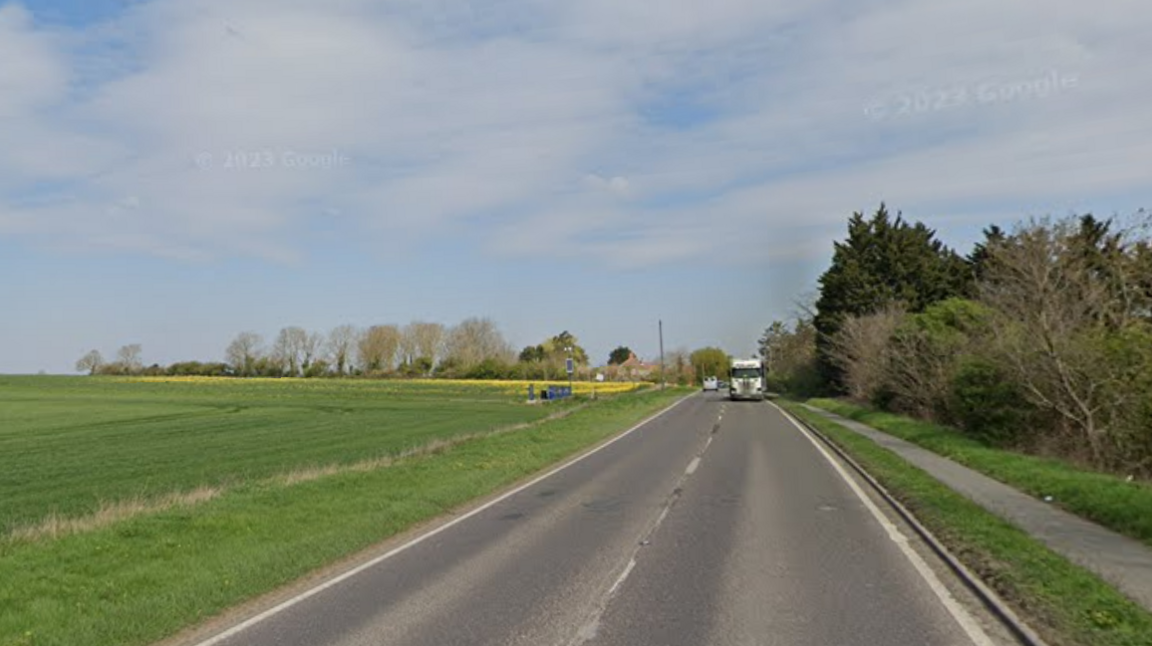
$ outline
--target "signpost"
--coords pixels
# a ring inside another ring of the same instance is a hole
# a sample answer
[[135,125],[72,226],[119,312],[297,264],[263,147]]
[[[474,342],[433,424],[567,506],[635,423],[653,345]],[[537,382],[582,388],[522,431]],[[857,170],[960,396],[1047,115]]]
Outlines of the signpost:
[[566,360],[566,370],[568,375],[569,387],[569,393],[571,396],[572,390],[572,385],[574,370],[574,358],[571,356],[572,348],[567,346],[566,350],[569,354]]

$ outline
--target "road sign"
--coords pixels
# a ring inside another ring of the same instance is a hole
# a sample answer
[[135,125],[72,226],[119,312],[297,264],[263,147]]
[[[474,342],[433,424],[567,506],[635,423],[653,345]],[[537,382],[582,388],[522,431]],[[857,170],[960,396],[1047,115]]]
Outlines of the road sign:
[[574,359],[570,357],[566,359],[566,370],[569,375],[574,373]]

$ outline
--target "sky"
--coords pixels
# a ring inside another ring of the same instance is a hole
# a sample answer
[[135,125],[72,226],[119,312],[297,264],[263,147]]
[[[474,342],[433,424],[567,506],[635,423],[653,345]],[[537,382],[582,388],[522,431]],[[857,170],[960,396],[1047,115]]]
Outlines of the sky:
[[270,339],[285,325],[325,332],[334,327],[491,317],[517,349],[568,329],[600,364],[620,344],[647,358],[658,357],[660,320],[666,350],[716,345],[735,355],[750,355],[763,328],[814,292],[853,211],[874,212],[881,203],[935,229],[943,242],[965,254],[989,224],[1005,226],[1032,216],[1130,215],[1148,204],[1152,178],[1152,72],[1146,40],[1152,8],[1145,0],[877,0],[547,1],[316,0],[0,0],[0,373],[73,373],[76,360],[92,348],[111,358],[122,344],[140,343],[146,364],[221,359],[229,340],[248,329]]

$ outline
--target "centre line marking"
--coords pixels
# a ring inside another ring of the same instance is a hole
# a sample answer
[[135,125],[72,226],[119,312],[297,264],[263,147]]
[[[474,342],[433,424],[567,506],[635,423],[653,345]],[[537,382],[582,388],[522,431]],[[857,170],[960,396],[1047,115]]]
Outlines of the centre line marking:
[[622,583],[626,580],[636,564],[635,558],[632,558],[628,563],[623,572],[618,577],[608,592],[609,597],[613,595]]
[[687,468],[685,474],[690,475],[696,471],[702,459],[698,456],[693,459],[689,464]]
[[337,576],[331,578],[283,602],[194,645],[196,646],[214,646],[281,612],[317,594],[380,564],[405,551],[481,513],[507,499],[602,451],[640,430],[686,401],[686,397],[676,401],[605,442],[558,465],[538,476],[461,515],[394,548],[386,553],[376,557]]

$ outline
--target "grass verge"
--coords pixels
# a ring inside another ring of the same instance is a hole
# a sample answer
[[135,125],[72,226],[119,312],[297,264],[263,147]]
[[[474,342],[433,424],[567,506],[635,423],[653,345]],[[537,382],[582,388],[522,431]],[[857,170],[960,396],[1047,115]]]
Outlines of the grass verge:
[[1117,476],[1081,469],[1064,462],[994,448],[964,436],[954,429],[888,413],[876,411],[833,399],[815,399],[807,403],[855,420],[930,450],[1038,498],[1052,496],[1052,503],[1069,512],[1092,521],[1152,546],[1152,485],[1138,481],[1129,482]]
[[910,511],[969,568],[1014,607],[1015,611],[1052,646],[1152,646],[1152,615],[1099,578],[1057,554],[1032,537],[960,495],[890,451],[824,417],[806,410],[796,402],[777,400],[790,413],[815,427],[848,453]]
[[632,425],[691,391],[671,389],[615,397],[523,431],[480,437],[436,454],[399,459],[386,468],[369,471],[349,471],[291,484],[269,480],[245,485],[194,507],[179,507],[49,542],[0,545],[0,646],[128,646],[152,643],[244,601],[288,583],[328,563],[357,552],[418,523],[508,485]]

